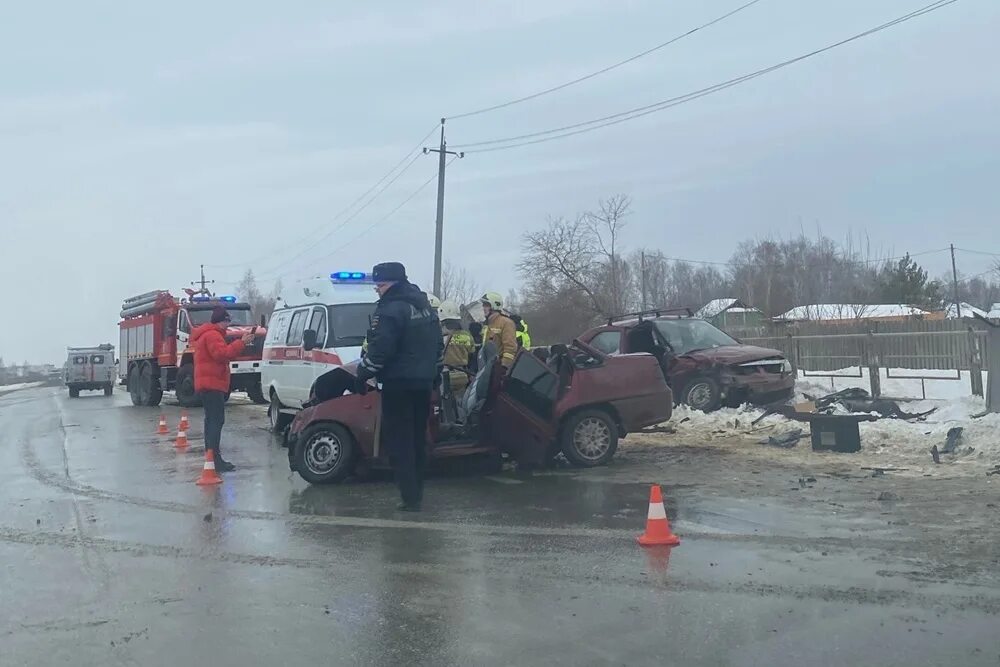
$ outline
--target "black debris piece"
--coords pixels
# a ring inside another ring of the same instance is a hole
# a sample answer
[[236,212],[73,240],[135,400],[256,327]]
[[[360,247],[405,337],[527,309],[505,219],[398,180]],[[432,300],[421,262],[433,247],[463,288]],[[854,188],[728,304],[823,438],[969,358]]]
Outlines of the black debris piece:
[[791,448],[796,446],[799,441],[803,436],[803,429],[794,429],[783,434],[772,436],[759,441],[759,444],[768,445],[783,448]]
[[941,462],[940,457],[940,453],[938,449],[937,445],[933,445],[930,451],[932,458],[935,464],[940,464]]
[[940,451],[941,454],[950,454],[955,452],[962,441],[963,427],[951,427],[947,433],[945,446]]

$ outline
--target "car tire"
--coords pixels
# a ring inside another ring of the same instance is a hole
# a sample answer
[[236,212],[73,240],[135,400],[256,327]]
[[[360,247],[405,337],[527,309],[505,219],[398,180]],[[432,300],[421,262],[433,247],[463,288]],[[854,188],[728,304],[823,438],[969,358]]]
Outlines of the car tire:
[[706,412],[711,412],[720,408],[722,401],[721,388],[717,380],[707,376],[695,376],[685,386],[681,395],[681,403],[691,408]]
[[619,438],[618,425],[610,414],[602,410],[585,410],[572,414],[564,423],[560,432],[560,443],[563,454],[575,467],[593,467],[605,464],[613,457],[617,449]]
[[341,481],[351,473],[356,459],[356,445],[353,437],[347,429],[337,423],[322,422],[313,425],[304,430],[295,441],[294,466],[297,472],[310,484],[326,484]]
[[259,382],[252,385],[248,388],[246,393],[252,402],[259,405],[267,404],[268,401],[264,394]]
[[109,397],[113,395],[114,388],[113,384],[109,384],[104,387],[104,395]]
[[69,394],[70,398],[78,398],[79,396],[80,390],[77,388],[70,388],[69,390]]
[[183,365],[178,369],[175,384],[175,394],[179,404],[184,407],[200,407],[202,402],[195,388],[194,379],[194,371],[193,364],[188,364]]
[[275,391],[270,391],[270,400],[268,408],[268,416],[270,427],[270,431],[275,434],[281,434],[290,424],[293,418],[289,415],[279,412],[282,406]]

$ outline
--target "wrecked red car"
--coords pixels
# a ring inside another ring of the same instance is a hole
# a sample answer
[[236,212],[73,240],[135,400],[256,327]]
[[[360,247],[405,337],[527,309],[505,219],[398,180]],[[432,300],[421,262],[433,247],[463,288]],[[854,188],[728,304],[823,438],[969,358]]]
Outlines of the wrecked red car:
[[676,401],[703,411],[713,411],[724,405],[735,407],[744,403],[767,404],[788,400],[793,394],[795,375],[791,364],[780,351],[743,344],[704,320],[693,317],[688,309],[641,312],[610,319],[606,325],[591,329],[580,336],[580,340],[609,355],[647,352],[656,356]]
[[[436,395],[428,435],[428,460],[477,455],[485,458],[492,469],[501,467],[504,454],[522,465],[546,465],[561,452],[574,466],[589,467],[604,464],[614,456],[620,438],[629,433],[670,419],[673,401],[657,360],[649,354],[607,355],[577,340],[571,345],[558,345],[541,350],[521,351],[507,375],[496,371],[495,355],[485,361],[460,400],[448,395]],[[386,449],[379,442],[380,393],[374,389],[366,394],[347,393],[354,383],[354,365],[328,372],[318,379],[307,407],[297,414],[286,434],[290,467],[311,484],[335,482],[346,478],[359,463],[369,467],[389,467]]]

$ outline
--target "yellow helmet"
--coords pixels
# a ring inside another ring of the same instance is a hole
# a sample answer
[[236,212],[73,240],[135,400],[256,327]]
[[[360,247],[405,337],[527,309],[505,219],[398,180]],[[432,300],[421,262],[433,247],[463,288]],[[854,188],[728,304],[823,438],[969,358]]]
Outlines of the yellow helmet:
[[503,298],[499,293],[493,292],[487,292],[480,298],[481,302],[489,305],[493,310],[500,311],[503,309]]

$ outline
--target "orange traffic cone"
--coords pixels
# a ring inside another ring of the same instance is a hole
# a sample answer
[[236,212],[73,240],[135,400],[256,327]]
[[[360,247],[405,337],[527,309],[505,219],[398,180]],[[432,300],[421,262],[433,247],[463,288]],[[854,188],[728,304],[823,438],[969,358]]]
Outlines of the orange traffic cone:
[[175,442],[175,449],[182,451],[186,450],[188,446],[188,442],[185,428],[182,421],[181,427],[179,430]]
[[167,434],[169,433],[166,420],[165,415],[161,414],[159,419],[159,423],[157,433],[163,435]]
[[189,422],[188,415],[186,411],[182,411],[180,421],[179,430],[185,431],[189,430]]
[[216,472],[214,460],[214,452],[210,449],[205,449],[205,460],[201,476],[196,480],[196,484],[205,486],[208,485],[220,484],[223,480]]
[[637,538],[639,544],[643,546],[676,546],[680,544],[679,538],[672,533],[665,510],[659,485],[652,485],[650,493],[650,499],[645,533]]

